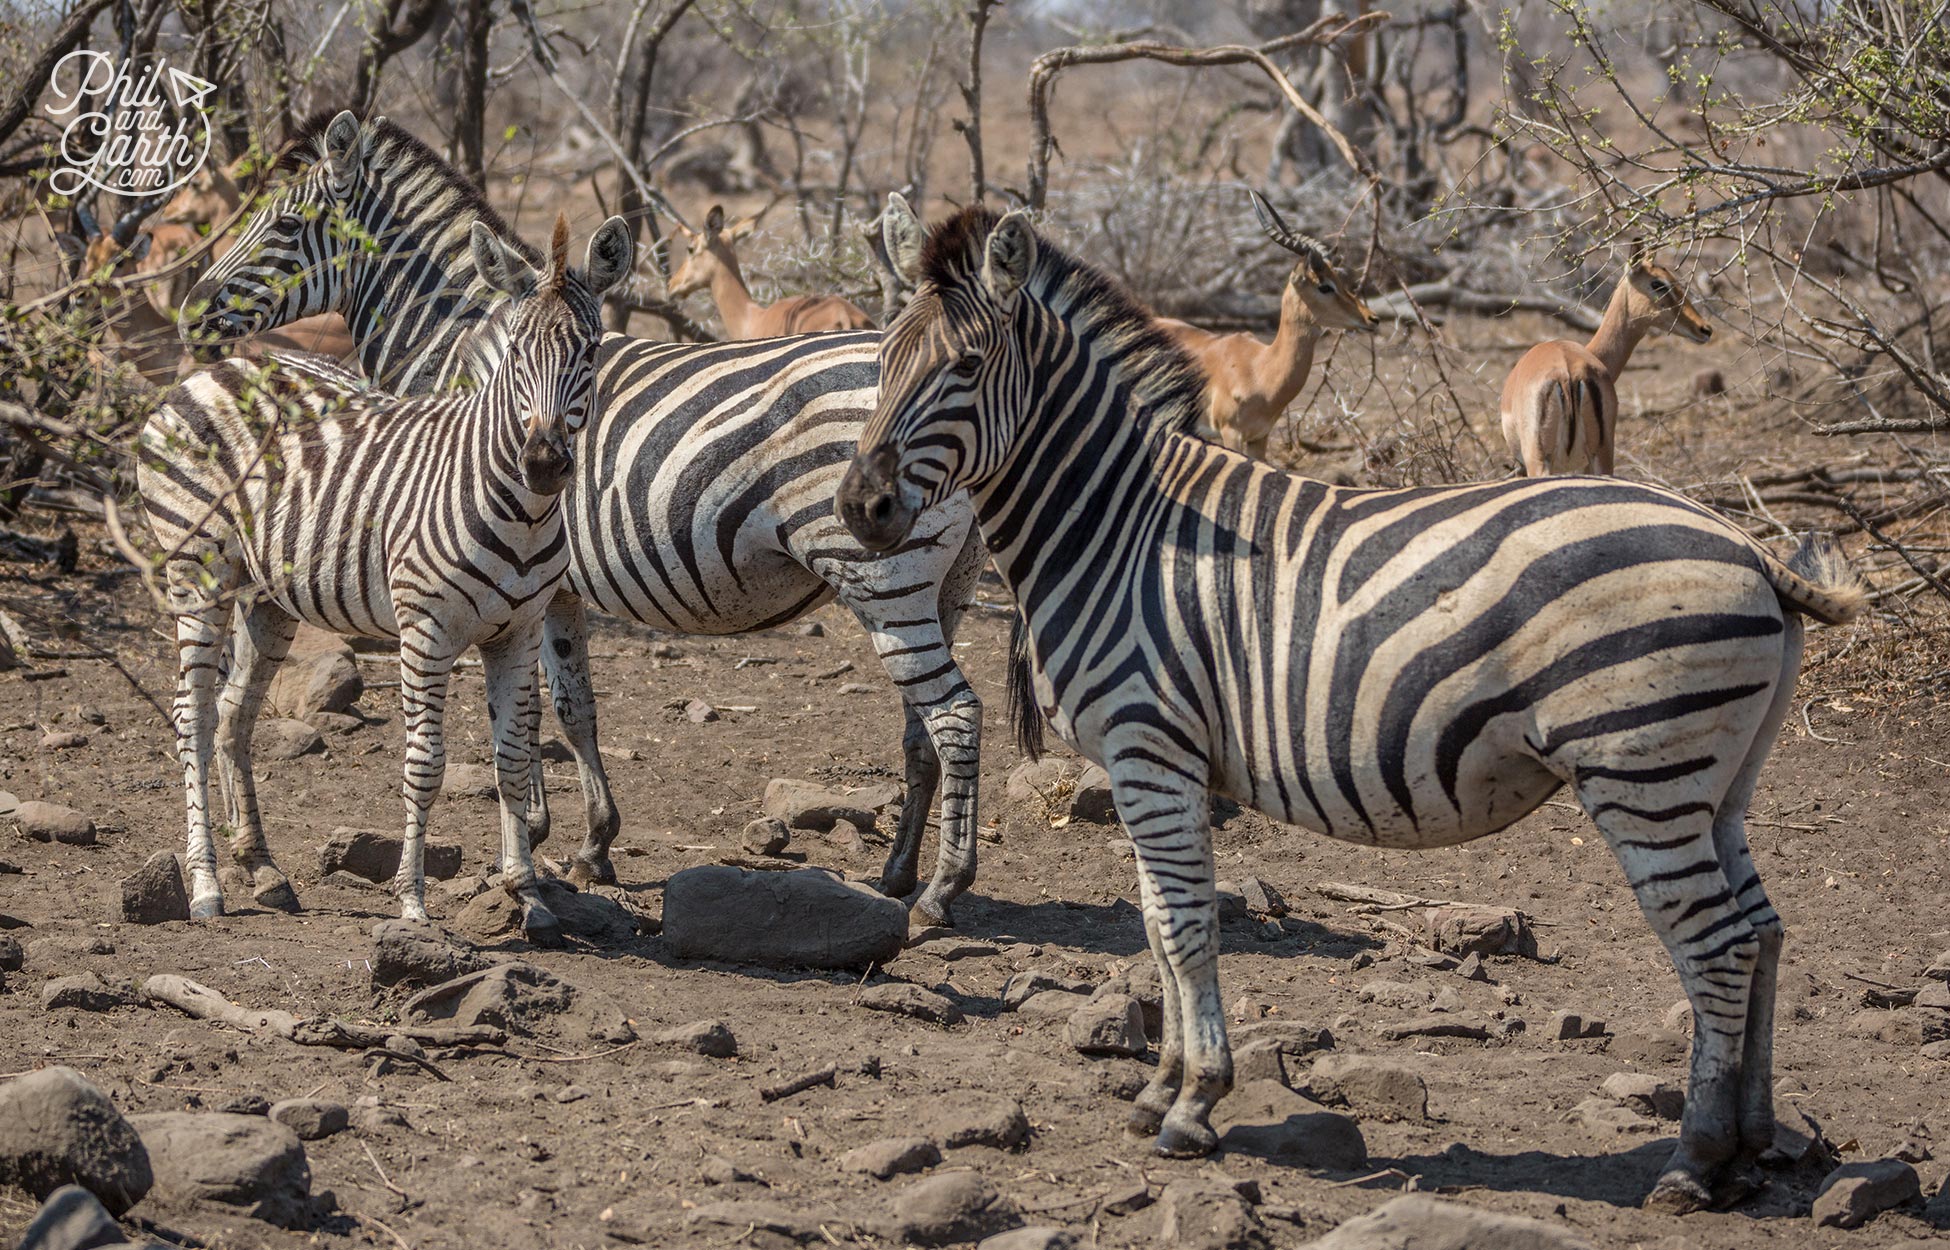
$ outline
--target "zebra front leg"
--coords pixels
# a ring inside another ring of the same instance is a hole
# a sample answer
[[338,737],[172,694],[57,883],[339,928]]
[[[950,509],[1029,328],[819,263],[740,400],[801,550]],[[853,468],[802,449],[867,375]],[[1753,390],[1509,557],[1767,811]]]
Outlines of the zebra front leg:
[[1154,1136],[1162,1127],[1164,1118],[1178,1098],[1184,1079],[1184,1050],[1183,1023],[1176,979],[1171,975],[1158,921],[1163,903],[1152,895],[1147,874],[1139,873],[1140,896],[1148,944],[1160,974],[1162,1012],[1158,1067],[1152,1079],[1133,1101],[1133,1108],[1127,1123],[1127,1130],[1138,1136]]
[[205,575],[200,564],[193,562],[185,569],[170,565],[168,599],[177,617],[178,677],[172,709],[180,762],[183,769],[187,820],[186,864],[191,886],[190,915],[193,920],[215,919],[224,913],[210,822],[210,768],[216,720],[216,686],[222,648],[221,624],[226,607],[214,602],[198,581]]
[[888,897],[903,898],[913,892],[917,883],[919,853],[928,815],[939,785],[941,770],[940,760],[919,710],[910,703],[904,703],[905,728],[902,740],[905,790],[895,836],[877,888]]
[[424,628],[402,628],[400,660],[402,713],[406,734],[402,792],[407,810],[403,848],[392,890],[400,901],[403,919],[427,920],[424,902],[424,846],[428,812],[441,791],[445,768],[444,707],[452,666],[458,657],[444,641],[434,639]]
[[933,705],[922,714],[939,762],[943,811],[935,876],[911,909],[912,917],[925,924],[952,925],[951,904],[972,885],[976,877],[979,770],[983,707],[979,698],[965,684],[943,704]]
[[537,667],[540,630],[534,627],[481,646],[501,811],[501,867],[506,880],[504,888],[521,903],[523,935],[536,946],[553,947],[562,945],[560,925],[542,899],[532,859],[527,821],[527,808],[530,762],[530,709],[538,700]]
[[232,636],[231,670],[219,698],[216,741],[229,818],[232,857],[249,878],[254,899],[266,907],[288,912],[297,912],[301,905],[286,876],[277,866],[268,848],[254,783],[251,743],[254,727],[273,676],[288,653],[298,621],[271,600],[263,600],[237,611]]
[[1109,749],[1107,765],[1117,812],[1136,847],[1148,937],[1153,927],[1168,1007],[1176,995],[1176,1017],[1180,1053],[1174,1057],[1169,1040],[1161,1046],[1160,1096],[1172,1074],[1167,1062],[1175,1057],[1179,1073],[1176,1097],[1163,1117],[1156,1141],[1157,1153],[1170,1157],[1193,1157],[1211,1153],[1218,1141],[1210,1122],[1210,1110],[1232,1087],[1232,1066],[1217,975],[1219,930],[1207,786],[1181,771],[1168,770],[1156,762],[1180,752],[1147,744],[1130,750]]
[[[585,840],[570,862],[569,879],[577,885],[613,884],[618,880],[608,852],[620,829],[620,820],[598,746],[597,710],[588,660],[586,617],[583,601],[565,589],[551,599],[543,624],[542,654],[554,711],[577,761],[585,807]],[[540,755],[537,741],[535,763],[538,792],[540,787]]]

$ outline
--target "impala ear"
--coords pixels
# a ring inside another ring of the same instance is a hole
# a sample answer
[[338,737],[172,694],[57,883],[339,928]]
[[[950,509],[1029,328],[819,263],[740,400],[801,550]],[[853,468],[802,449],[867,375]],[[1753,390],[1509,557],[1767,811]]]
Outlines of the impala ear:
[[1643,267],[1649,259],[1650,249],[1646,240],[1642,238],[1635,238],[1630,241],[1627,259],[1628,268],[1637,269]]
[[707,214],[705,222],[705,233],[714,235],[720,233],[724,226],[724,208],[720,205],[714,204]]
[[327,127],[324,138],[326,158],[334,186],[341,190],[349,188],[359,173],[362,156],[360,124],[355,114],[347,110],[336,115]]
[[902,194],[895,192],[889,194],[882,218],[882,241],[889,263],[897,277],[910,286],[919,283],[921,254],[926,232],[924,226]]
[[626,222],[619,216],[612,216],[590,237],[585,262],[586,281],[592,293],[599,295],[624,279],[631,271],[634,255],[634,245]]
[[471,253],[477,270],[488,285],[498,291],[513,296],[527,295],[538,287],[542,277],[516,249],[498,237],[483,223],[476,221],[470,232]]
[[1005,307],[1010,306],[1029,274],[1034,259],[1035,239],[1026,211],[1018,209],[1004,216],[993,229],[987,241],[983,274],[984,283]]
[[758,218],[754,216],[742,219],[730,226],[726,233],[727,240],[735,242],[748,238],[754,234],[758,223]]

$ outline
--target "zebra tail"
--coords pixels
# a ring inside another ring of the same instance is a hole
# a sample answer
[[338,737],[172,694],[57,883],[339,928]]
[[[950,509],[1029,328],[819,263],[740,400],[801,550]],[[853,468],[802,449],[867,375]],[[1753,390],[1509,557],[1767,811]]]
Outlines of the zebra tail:
[[1035,696],[1026,622],[1019,607],[1012,616],[1010,640],[1009,683],[1009,715],[1013,724],[1017,747],[1031,761],[1039,759],[1043,751],[1046,721]]
[[1844,623],[1856,617],[1868,604],[1868,590],[1858,573],[1829,535],[1811,531],[1783,567],[1778,565],[1770,570],[1775,589],[1785,607],[1831,625]]

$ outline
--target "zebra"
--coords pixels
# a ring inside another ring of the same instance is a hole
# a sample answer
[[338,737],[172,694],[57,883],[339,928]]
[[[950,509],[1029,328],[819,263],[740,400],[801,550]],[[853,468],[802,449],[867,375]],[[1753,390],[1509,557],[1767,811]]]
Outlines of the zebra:
[[1507,827],[1567,784],[1611,846],[1684,985],[1697,1024],[1680,1142],[1647,1204],[1679,1211],[1703,1205],[1722,1166],[1770,1145],[1772,1011],[1783,930],[1747,852],[1743,815],[1790,700],[1803,644],[1802,617],[1844,623],[1863,607],[1864,591],[1832,546],[1812,540],[1785,566],[1724,519],[1674,493],[1599,477],[1385,490],[1343,488],[1289,474],[1195,437],[1203,386],[1195,365],[1109,280],[1036,233],[1025,215],[975,208],[937,227],[924,241],[913,299],[883,335],[881,398],[836,498],[836,511],[867,549],[897,546],[925,507],[963,489],[1025,622],[1032,705],[1018,710],[1019,729],[1046,723],[1109,772],[1117,813],[1136,846],[1146,932],[1165,987],[1160,1065],[1130,1119],[1166,1156],[1200,1155],[1216,1147],[1208,1112],[1230,1088],[1232,1069],[1217,978],[1218,928],[1208,802],[1214,792],[1334,838],[1402,849],[1454,845]]
[[[186,794],[192,918],[213,919],[225,910],[210,829],[208,782],[213,743],[219,755],[235,856],[262,904],[294,910],[296,898],[265,844],[249,753],[253,723],[300,620],[341,634],[398,638],[406,750],[404,766],[405,844],[393,886],[406,919],[424,919],[424,830],[445,769],[443,714],[451,668],[469,646],[479,646],[485,676],[501,802],[501,859],[531,942],[556,944],[560,927],[538,894],[526,829],[532,704],[542,615],[570,561],[560,499],[573,467],[570,439],[589,417],[601,330],[599,294],[629,273],[632,244],[625,222],[613,217],[592,235],[582,271],[567,269],[567,220],[558,217],[545,273],[482,224],[469,231],[476,267],[489,286],[509,296],[491,315],[507,324],[514,348],[477,390],[439,397],[398,400],[323,358],[272,354],[263,365],[231,360],[191,376],[167,395],[138,438],[138,484],[150,525],[162,547],[166,597],[177,622],[179,676],[172,709]],[[217,695],[223,624],[234,616],[230,673]]]
[[[831,514],[831,497],[872,407],[878,379],[877,333],[828,334],[714,345],[675,345],[610,334],[599,357],[597,406],[564,506],[572,553],[567,588],[547,610],[543,654],[555,711],[578,762],[588,830],[568,870],[578,884],[616,880],[608,849],[621,826],[596,741],[596,712],[587,661],[585,606],[684,634],[731,635],[779,627],[837,597],[863,626],[903,700],[905,799],[879,888],[897,897],[914,891],[921,838],[937,787],[943,796],[936,874],[911,907],[918,925],[953,924],[952,902],[974,882],[982,705],[951,650],[954,629],[985,559],[965,496],[943,500],[897,551],[866,554]],[[186,341],[208,348],[314,312],[337,309],[352,327],[362,368],[383,385],[416,388],[459,381],[507,346],[490,332],[478,333],[482,291],[464,240],[473,222],[507,238],[507,226],[471,185],[397,124],[344,112],[309,122],[279,158],[285,179],[231,250],[190,293],[180,326]],[[547,835],[548,815],[537,752],[531,800],[535,841]]]

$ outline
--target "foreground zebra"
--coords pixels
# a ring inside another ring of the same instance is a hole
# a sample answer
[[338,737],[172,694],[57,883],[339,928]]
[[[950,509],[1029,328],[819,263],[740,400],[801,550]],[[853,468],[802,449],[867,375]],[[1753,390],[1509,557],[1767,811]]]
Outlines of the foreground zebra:
[[[476,392],[432,399],[398,400],[370,389],[347,370],[301,357],[226,363],[193,376],[171,392],[139,436],[139,487],[151,526],[166,552],[163,570],[177,626],[180,672],[173,710],[187,799],[193,918],[223,914],[207,803],[213,732],[220,752],[237,856],[263,903],[291,908],[297,901],[266,847],[249,760],[253,722],[300,619],[339,634],[399,638],[402,703],[408,742],[404,768],[405,844],[394,886],[407,919],[424,919],[424,828],[445,768],[443,716],[450,669],[469,646],[480,646],[501,797],[502,855],[531,940],[553,943],[560,929],[537,892],[526,830],[530,725],[542,614],[569,562],[559,498],[573,467],[569,441],[589,416],[601,328],[598,295],[629,272],[632,247],[625,223],[613,217],[591,238],[584,272],[566,269],[567,225],[558,218],[546,274],[478,224],[470,234],[476,266],[490,285],[512,297],[492,315],[505,321],[516,347]],[[225,622],[237,606],[231,669],[219,703],[215,690]]]
[[1024,216],[968,210],[927,237],[915,296],[883,337],[881,400],[837,498],[838,514],[871,550],[900,544],[918,511],[960,489],[971,491],[981,529],[1026,618],[1035,699],[1056,730],[1109,770],[1117,812],[1136,844],[1147,935],[1163,976],[1165,1018],[1160,1065],[1132,1117],[1166,1155],[1197,1155],[1215,1147],[1208,1113],[1232,1082],[1217,975],[1218,935],[1207,797],[1215,791],[1339,839],[1412,849],[1457,844],[1508,826],[1568,783],[1616,853],[1693,1006],[1696,1032],[1680,1145],[1647,1202],[1683,1211],[1703,1204],[1722,1164],[1772,1143],[1771,1021],[1783,929],[1748,858],[1743,815],[1790,698],[1802,648],[1802,616],[1845,622],[1864,602],[1853,576],[1826,545],[1808,545],[1786,568],[1720,518],[1675,494],[1600,478],[1386,491],[1341,489],[1272,469],[1194,437],[1202,380],[1190,361],[1104,278],[1035,235]]
[[[728,635],[778,627],[838,596],[865,628],[904,702],[906,798],[880,888],[900,897],[914,889],[922,831],[937,787],[943,792],[940,853],[934,879],[913,906],[922,923],[950,923],[952,901],[974,882],[981,705],[951,653],[953,629],[984,559],[966,497],[952,497],[919,519],[907,543],[883,555],[865,554],[833,517],[830,499],[872,406],[878,377],[877,334],[855,332],[696,347],[608,335],[599,359],[597,407],[564,508],[572,554],[567,589],[547,610],[544,658],[556,713],[579,763],[589,831],[570,868],[577,882],[616,880],[608,849],[620,825],[596,742],[596,712],[588,668],[583,604],[682,634]],[[358,340],[361,367],[383,385],[422,391],[499,357],[507,337],[480,329],[484,295],[465,239],[475,223],[506,239],[507,227],[475,190],[415,139],[383,118],[362,124],[349,112],[307,126],[280,163],[292,176],[191,295],[180,327],[191,343],[227,342],[318,311],[342,311]],[[548,828],[538,754],[531,798],[537,842]]]

